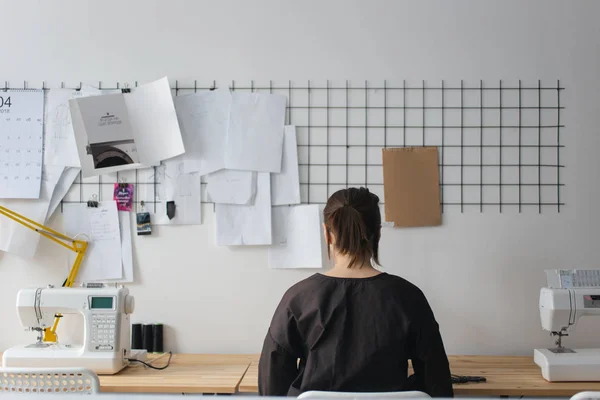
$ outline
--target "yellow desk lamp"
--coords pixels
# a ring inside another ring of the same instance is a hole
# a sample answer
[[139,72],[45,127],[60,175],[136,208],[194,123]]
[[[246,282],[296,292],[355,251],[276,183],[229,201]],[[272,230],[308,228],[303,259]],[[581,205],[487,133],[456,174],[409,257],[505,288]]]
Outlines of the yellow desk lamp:
[[[74,263],[65,282],[63,283],[63,287],[72,287],[74,283],[85,254],[88,244],[87,242],[68,237],[50,228],[36,222],[13,211],[5,207],[0,205],[0,214],[4,215],[11,219],[68,249],[74,251],[77,255]],[[62,316],[61,314],[56,314],[54,323],[52,327],[44,329],[43,342],[57,342],[56,331],[59,321]]]

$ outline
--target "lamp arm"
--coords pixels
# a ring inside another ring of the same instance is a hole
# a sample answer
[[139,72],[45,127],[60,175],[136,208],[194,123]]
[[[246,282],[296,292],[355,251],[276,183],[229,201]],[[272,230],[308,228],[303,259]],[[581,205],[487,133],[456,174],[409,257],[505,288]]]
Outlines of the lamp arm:
[[[62,246],[76,253],[76,258],[66,280],[62,287],[72,287],[75,281],[87,249],[88,242],[71,238],[54,230],[5,207],[0,205],[0,214],[1,214],[49,239]],[[44,329],[43,341],[48,342],[57,342],[56,331],[59,321],[62,316],[61,314],[56,314],[54,323],[52,327]]]

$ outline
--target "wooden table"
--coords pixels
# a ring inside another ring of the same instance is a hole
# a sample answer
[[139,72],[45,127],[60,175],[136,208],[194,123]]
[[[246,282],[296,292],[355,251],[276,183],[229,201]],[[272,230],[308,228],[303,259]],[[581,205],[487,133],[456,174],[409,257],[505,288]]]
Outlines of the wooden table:
[[[236,393],[240,382],[250,364],[257,357],[250,355],[216,355],[194,354],[174,354],[169,367],[164,370],[152,370],[141,365],[128,367],[114,375],[100,375],[101,392],[142,393],[218,393],[227,394]],[[155,362],[156,366],[164,365],[167,360],[166,356]]]
[[[173,354],[170,366],[164,370],[155,370],[139,365],[127,367],[115,375],[99,375],[101,392],[126,393],[194,393],[227,394],[236,393],[241,380],[252,361],[257,360],[258,356],[254,355],[221,355],[199,354]],[[165,355],[153,364],[159,367],[166,364],[169,355]],[[150,355],[148,362],[160,356]]]
[[[479,356],[478,356],[449,356],[452,373],[458,375],[483,376],[487,378],[487,383],[454,384],[454,395],[483,397],[488,396],[515,396],[550,397],[569,397],[581,391],[600,391],[600,382],[581,382],[550,383],[543,379],[539,367],[534,364],[532,357]],[[258,393],[258,361],[253,361],[239,386],[239,392]]]

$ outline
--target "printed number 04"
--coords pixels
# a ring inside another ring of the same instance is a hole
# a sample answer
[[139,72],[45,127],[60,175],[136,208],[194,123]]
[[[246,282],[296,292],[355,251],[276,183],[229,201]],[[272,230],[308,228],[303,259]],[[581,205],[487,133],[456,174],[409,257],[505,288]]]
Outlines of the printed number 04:
[[0,108],[4,107],[5,106],[11,107],[11,100],[10,96],[6,98],[0,96]]

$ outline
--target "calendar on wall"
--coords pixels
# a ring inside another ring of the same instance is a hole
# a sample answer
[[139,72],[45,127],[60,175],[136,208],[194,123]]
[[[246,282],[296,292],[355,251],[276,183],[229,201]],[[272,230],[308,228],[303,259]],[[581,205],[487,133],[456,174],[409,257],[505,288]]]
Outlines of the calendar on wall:
[[35,199],[39,198],[42,178],[43,144],[43,113],[44,95],[42,90],[6,90],[0,92],[0,198],[8,198]]

